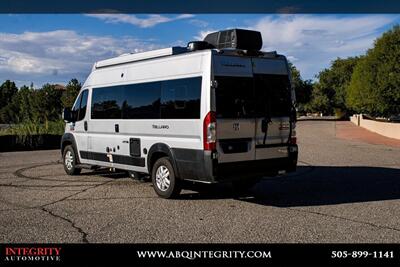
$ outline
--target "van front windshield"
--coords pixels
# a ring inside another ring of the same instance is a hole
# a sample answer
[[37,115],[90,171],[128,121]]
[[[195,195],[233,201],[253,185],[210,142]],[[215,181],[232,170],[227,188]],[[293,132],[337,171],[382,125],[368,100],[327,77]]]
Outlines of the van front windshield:
[[290,115],[291,105],[291,100],[290,83],[287,75],[254,74],[254,77],[241,77],[215,76],[218,85],[215,91],[216,99],[216,108],[217,118],[241,118],[282,117]]

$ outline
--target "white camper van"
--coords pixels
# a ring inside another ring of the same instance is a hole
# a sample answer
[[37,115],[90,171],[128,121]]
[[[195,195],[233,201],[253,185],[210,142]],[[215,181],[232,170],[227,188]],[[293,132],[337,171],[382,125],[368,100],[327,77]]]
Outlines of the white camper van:
[[235,187],[244,188],[256,182],[265,175],[275,175],[281,171],[291,172],[296,170],[298,149],[296,142],[295,129],[294,92],[291,86],[288,63],[285,57],[274,52],[261,52],[262,41],[260,32],[235,29],[210,34],[202,41],[188,43],[188,47],[175,47],[140,53],[124,55],[95,63],[72,108],[64,110],[64,119],[67,123],[61,146],[65,172],[71,175],[79,174],[82,168],[106,167],[125,170],[134,175],[150,175],[156,193],[163,198],[176,197],[180,192],[183,180],[204,183],[213,183],[230,180]]

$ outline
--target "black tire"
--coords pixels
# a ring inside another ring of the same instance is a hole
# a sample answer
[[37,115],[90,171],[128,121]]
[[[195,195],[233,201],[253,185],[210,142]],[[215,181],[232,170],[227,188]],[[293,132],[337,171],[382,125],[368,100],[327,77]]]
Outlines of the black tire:
[[[157,160],[153,166],[151,174],[152,181],[154,189],[158,196],[166,199],[175,198],[179,196],[181,189],[181,182],[176,176],[171,162],[168,157],[164,157]],[[168,170],[168,174],[163,180],[161,173],[166,170]]]
[[65,147],[63,154],[63,164],[65,172],[69,175],[76,175],[80,174],[81,170],[81,168],[78,168],[76,167],[77,163],[77,156],[75,153],[75,151],[71,145],[69,145]]

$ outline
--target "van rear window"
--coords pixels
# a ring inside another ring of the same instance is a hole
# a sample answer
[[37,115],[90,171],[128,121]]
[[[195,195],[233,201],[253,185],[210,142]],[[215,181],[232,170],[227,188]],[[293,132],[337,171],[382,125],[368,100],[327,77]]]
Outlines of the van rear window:
[[291,105],[291,98],[290,83],[287,75],[254,74],[254,80],[256,105],[255,110],[257,117],[282,117],[290,115]]
[[216,106],[217,118],[243,118],[266,117],[266,116],[273,117],[289,116],[291,108],[291,97],[289,80],[287,75],[254,74],[254,77],[238,77],[218,76],[214,77],[218,84],[216,91]]
[[215,79],[218,85],[216,89],[216,105],[217,117],[222,118],[246,118],[254,116],[254,92],[253,77],[240,77],[220,76],[216,76]]

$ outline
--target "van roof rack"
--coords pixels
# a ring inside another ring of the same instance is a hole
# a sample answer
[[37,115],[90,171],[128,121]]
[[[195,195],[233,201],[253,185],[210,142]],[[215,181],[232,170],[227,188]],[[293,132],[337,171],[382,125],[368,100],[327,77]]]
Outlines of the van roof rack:
[[167,48],[149,51],[138,53],[134,53],[124,54],[118,57],[108,59],[99,61],[94,64],[94,68],[96,69],[106,67],[123,64],[133,62],[145,60],[155,58],[163,57],[173,55],[180,54],[188,52],[188,49],[185,47],[169,47],[171,48]]

